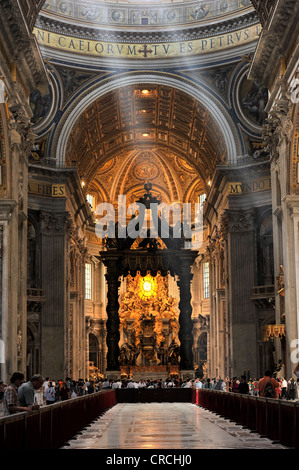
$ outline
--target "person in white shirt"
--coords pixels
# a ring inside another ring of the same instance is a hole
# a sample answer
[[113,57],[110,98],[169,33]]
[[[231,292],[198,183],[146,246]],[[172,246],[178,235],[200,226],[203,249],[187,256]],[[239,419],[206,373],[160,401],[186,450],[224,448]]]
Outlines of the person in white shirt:
[[192,388],[192,381],[190,380],[185,384],[184,388]]
[[130,379],[127,385],[127,388],[135,388],[134,382],[131,380]]
[[53,404],[56,400],[55,393],[55,389],[53,386],[52,382],[49,382],[45,392],[46,404],[48,405]]
[[146,386],[146,384],[144,380],[143,379],[141,380],[140,381],[138,385],[138,388],[145,388]]
[[283,376],[281,387],[281,393],[280,398],[287,398],[287,388],[288,384],[287,380]]
[[102,382],[102,387],[103,391],[105,389],[109,389],[110,387],[110,385],[108,379],[104,379],[103,384]]
[[42,386],[43,399],[45,403],[46,401],[46,392],[49,385],[49,382],[50,378],[48,377],[47,376]]
[[112,385],[112,389],[121,388],[121,384],[120,380],[113,382]]

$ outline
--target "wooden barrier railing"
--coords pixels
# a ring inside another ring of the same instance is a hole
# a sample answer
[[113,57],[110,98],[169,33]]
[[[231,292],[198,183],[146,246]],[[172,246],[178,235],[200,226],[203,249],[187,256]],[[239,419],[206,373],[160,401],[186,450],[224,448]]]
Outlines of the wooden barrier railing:
[[219,415],[229,419],[259,434],[288,447],[299,449],[299,403],[295,402],[244,395],[211,390],[196,390],[192,389],[192,402]]
[[65,401],[61,401],[52,405],[46,406],[31,414],[25,413],[20,413],[7,417],[0,418],[0,449],[58,449],[72,437],[108,409],[116,404],[116,395],[114,390],[103,391]]
[[271,399],[210,390],[178,389],[149,390],[121,389],[112,390],[99,392],[46,406],[31,414],[21,413],[0,419],[0,449],[58,449],[85,427],[108,409],[120,402],[148,402],[152,401],[167,402],[191,402],[242,425],[247,428],[282,444],[288,447],[299,449],[299,403],[275,399]]

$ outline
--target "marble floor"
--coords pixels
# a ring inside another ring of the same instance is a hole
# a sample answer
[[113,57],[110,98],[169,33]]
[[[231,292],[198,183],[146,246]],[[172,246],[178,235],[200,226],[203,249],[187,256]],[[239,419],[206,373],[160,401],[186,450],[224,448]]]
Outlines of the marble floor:
[[268,449],[287,449],[283,445],[272,443],[270,439],[262,438],[256,434],[193,404],[185,403],[123,403],[111,408],[101,417],[67,443],[62,449]]

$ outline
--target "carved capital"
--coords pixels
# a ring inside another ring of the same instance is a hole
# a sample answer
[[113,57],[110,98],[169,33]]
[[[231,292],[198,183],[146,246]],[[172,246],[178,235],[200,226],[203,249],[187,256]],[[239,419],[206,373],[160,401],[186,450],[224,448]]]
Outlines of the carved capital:
[[68,215],[65,212],[61,213],[49,213],[41,212],[40,214],[41,226],[41,230],[44,235],[65,235],[66,229],[66,224]]
[[229,233],[236,232],[244,232],[253,231],[255,227],[255,210],[253,209],[248,211],[240,210],[227,210],[226,212],[228,217],[229,225]]
[[10,113],[10,119],[8,125],[9,129],[10,141],[11,149],[18,145],[22,151],[23,157],[28,158],[32,150],[35,138],[35,134],[33,133],[32,126],[30,119],[27,114],[22,103],[19,102],[17,97],[13,96],[9,101],[8,105]]
[[294,126],[292,121],[293,105],[290,95],[286,89],[286,85],[283,80],[281,85],[282,91],[281,97],[275,101],[272,109],[270,112],[263,130],[263,138],[266,145],[266,150],[270,153],[271,157],[275,160],[279,157],[279,147],[283,140],[285,139],[290,142],[292,135]]

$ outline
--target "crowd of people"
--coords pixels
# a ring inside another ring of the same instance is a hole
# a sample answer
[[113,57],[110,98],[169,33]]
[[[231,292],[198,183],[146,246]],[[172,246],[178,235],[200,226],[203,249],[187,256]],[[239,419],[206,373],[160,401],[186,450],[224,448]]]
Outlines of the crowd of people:
[[227,377],[223,379],[219,377],[212,379],[201,380],[196,378],[195,383],[195,387],[198,388],[218,390],[220,391],[237,393],[264,397],[291,400],[295,400],[299,399],[299,382],[290,377],[289,381],[285,378],[275,378],[271,376],[271,372],[267,370],[261,379],[252,379],[246,380],[246,376],[242,374],[241,378],[235,377],[231,379]]
[[231,378],[227,377],[224,379],[220,377],[212,378],[192,379],[188,377],[184,380],[180,378],[173,378],[135,381],[129,378],[124,378],[117,380],[105,378],[94,380],[82,379],[74,380],[68,377],[64,380],[54,380],[49,377],[44,378],[40,375],[34,375],[29,381],[25,382],[23,373],[17,372],[12,374],[9,385],[0,381],[0,400],[3,404],[3,412],[4,416],[24,411],[31,412],[45,405],[50,405],[56,402],[78,397],[100,391],[119,388],[147,388],[151,389],[158,388],[183,388],[206,389],[265,397],[289,400],[299,400],[299,364],[294,372],[298,379],[274,378],[269,370],[265,371],[264,377],[258,380],[254,379],[246,380],[246,375]]
[[49,377],[44,378],[38,374],[34,375],[29,381],[25,382],[24,374],[20,372],[16,372],[11,375],[9,386],[2,381],[0,383],[0,401],[3,405],[3,415],[8,416],[15,413],[24,411],[31,412],[38,409],[42,406],[47,405],[92,393],[100,389],[98,384],[91,380],[87,380],[80,379],[76,381],[68,377],[63,381],[62,379],[54,380]]

